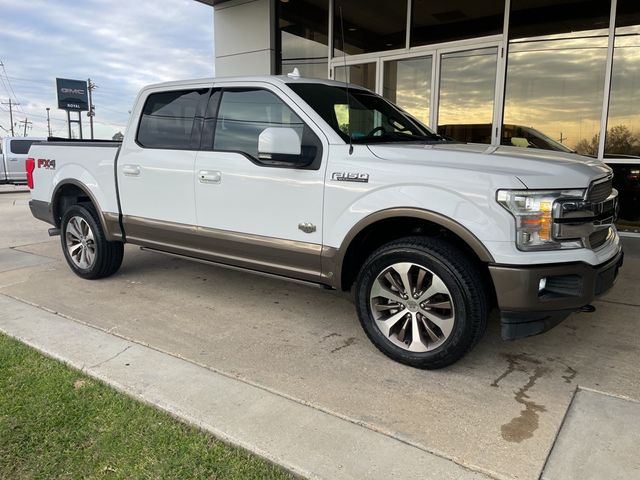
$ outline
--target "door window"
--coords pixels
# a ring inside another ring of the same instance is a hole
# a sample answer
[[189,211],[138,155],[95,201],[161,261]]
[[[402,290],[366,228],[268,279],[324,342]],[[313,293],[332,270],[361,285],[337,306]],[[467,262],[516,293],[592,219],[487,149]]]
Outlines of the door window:
[[155,148],[189,150],[196,148],[192,141],[192,132],[194,121],[202,96],[208,93],[207,88],[198,90],[175,91],[156,93],[149,95],[144,106],[137,134],[137,143],[143,147],[150,148]]
[[318,159],[321,148],[319,139],[293,110],[272,92],[262,89],[244,89],[240,90],[223,90],[215,122],[215,131],[213,143],[213,149],[219,151],[229,151],[242,153],[259,163],[258,146],[259,136],[268,127],[287,127],[295,130],[302,142],[302,156],[309,156]]

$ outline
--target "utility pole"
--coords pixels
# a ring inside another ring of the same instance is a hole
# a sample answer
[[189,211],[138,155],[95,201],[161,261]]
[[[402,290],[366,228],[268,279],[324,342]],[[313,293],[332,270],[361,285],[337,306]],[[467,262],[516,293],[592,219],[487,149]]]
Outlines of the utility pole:
[[88,114],[90,122],[90,131],[91,139],[94,140],[94,133],[93,118],[95,115],[95,110],[94,106],[92,102],[92,91],[98,86],[92,82],[90,78],[88,80],[88,91],[89,109]]
[[47,117],[47,123],[48,133],[48,137],[51,137],[52,135],[50,121],[50,107],[46,107]]
[[11,126],[11,137],[15,136],[14,131],[14,127],[12,111],[13,106],[18,106],[21,104],[12,102],[11,98],[10,97],[8,102],[2,102],[3,105],[9,105],[9,109]]
[[29,122],[26,116],[25,119],[22,121],[21,121],[17,123],[24,124],[24,135],[22,136],[26,137],[27,135],[27,127],[33,124],[32,123],[30,120]]

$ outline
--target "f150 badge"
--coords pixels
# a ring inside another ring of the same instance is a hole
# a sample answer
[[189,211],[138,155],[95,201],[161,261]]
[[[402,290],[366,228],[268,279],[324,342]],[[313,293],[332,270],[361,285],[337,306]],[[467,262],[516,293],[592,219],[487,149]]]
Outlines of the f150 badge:
[[48,169],[55,170],[56,166],[56,161],[51,159],[37,159],[37,168],[43,168]]
[[369,179],[369,174],[365,173],[349,172],[334,172],[332,175],[332,180],[335,181],[351,182],[368,183]]

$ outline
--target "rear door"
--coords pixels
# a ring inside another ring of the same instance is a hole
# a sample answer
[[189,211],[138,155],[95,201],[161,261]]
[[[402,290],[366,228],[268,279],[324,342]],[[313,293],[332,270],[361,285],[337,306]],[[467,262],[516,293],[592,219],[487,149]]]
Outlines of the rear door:
[[134,132],[125,138],[117,163],[117,175],[120,203],[126,235],[132,240],[143,240],[154,243],[167,236],[168,229],[173,225],[178,229],[187,230],[195,228],[194,167],[196,153],[200,140],[201,121],[195,119],[201,116],[210,92],[209,88],[176,88],[169,90],[151,90],[145,98],[138,101],[132,118],[138,118],[138,124],[129,126]]
[[[320,272],[320,258],[322,239],[322,213],[325,169],[328,146],[326,138],[297,105],[293,104],[283,92],[271,85],[242,87],[221,84],[214,89],[204,122],[201,151],[197,154],[195,189],[197,223],[201,234],[208,237],[212,246],[223,259],[228,258],[232,263],[304,279],[317,280]],[[302,153],[308,165],[271,161],[258,154],[258,139],[261,132],[270,127],[286,127],[294,129],[302,141]]]

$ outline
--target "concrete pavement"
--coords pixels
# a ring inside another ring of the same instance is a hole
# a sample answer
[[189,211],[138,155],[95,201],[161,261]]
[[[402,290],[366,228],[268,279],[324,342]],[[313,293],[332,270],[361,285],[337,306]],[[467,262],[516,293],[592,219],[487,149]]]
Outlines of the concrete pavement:
[[626,239],[628,256],[619,282],[611,293],[596,303],[597,313],[573,315],[557,328],[541,336],[512,343],[502,341],[494,318],[485,337],[471,354],[453,367],[437,372],[418,371],[395,363],[378,353],[361,330],[349,299],[336,293],[171,258],[127,247],[122,269],[113,277],[94,283],[74,277],[63,262],[58,239],[46,238],[46,225],[30,218],[25,203],[16,200],[17,195],[0,195],[0,218],[16,225],[18,234],[0,232],[0,247],[22,246],[13,249],[55,261],[0,273],[0,294],[47,309],[139,344],[146,345],[269,392],[399,441],[495,478],[539,478],[578,385],[640,400],[637,366],[640,360],[640,268],[640,244]]

